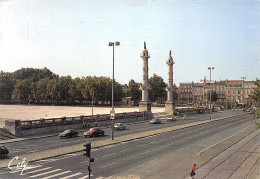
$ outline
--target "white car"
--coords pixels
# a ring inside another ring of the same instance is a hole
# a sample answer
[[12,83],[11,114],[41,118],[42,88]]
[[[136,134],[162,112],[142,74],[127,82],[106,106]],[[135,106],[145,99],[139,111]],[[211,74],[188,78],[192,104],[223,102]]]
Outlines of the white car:
[[150,124],[160,124],[161,122],[162,121],[157,118],[153,118],[150,122]]
[[119,130],[125,130],[126,129],[126,125],[123,123],[115,123],[114,125],[114,129]]

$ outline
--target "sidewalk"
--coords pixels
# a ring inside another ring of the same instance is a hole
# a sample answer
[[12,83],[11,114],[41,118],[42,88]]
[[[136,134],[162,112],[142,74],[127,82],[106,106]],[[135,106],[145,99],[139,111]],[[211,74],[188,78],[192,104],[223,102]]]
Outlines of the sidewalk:
[[[251,179],[255,179],[259,177],[260,171],[259,165],[260,155],[260,130],[257,130],[252,133],[240,141],[218,155],[212,159],[206,164],[196,170],[196,174],[194,178],[204,178],[209,179],[218,178],[243,179],[247,177]],[[189,175],[186,179],[192,178]],[[256,165],[258,161],[258,166]]]

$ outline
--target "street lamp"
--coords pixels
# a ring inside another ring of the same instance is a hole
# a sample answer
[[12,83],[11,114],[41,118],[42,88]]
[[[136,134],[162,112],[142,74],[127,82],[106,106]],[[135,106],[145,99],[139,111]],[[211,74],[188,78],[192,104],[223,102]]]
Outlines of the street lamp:
[[214,70],[214,67],[208,67],[208,70],[210,70],[210,121],[212,118],[212,110],[211,107],[212,109],[211,104],[211,70]]
[[[119,46],[120,44],[120,42],[109,42],[109,46],[113,46],[113,72],[112,87],[112,110],[114,113],[114,46]],[[113,118],[111,122],[112,123],[111,127],[112,141],[114,139],[113,132]]]

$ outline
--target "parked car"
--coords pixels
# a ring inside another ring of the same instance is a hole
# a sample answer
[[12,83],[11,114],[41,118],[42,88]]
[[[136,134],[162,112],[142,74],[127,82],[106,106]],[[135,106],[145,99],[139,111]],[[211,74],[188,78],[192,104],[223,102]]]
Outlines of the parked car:
[[59,134],[59,136],[60,138],[65,137],[74,137],[78,136],[78,132],[76,130],[72,129],[68,129],[63,132]]
[[1,159],[6,158],[7,158],[7,157],[9,153],[9,151],[5,146],[1,145],[0,148],[0,157]]
[[105,131],[101,130],[103,129],[97,128],[92,128],[88,131],[84,132],[84,136],[87,137],[91,137],[104,136]]
[[117,130],[125,130],[126,129],[126,125],[123,123],[115,123],[114,125],[114,129]]
[[157,118],[153,118],[150,122],[150,124],[160,124],[161,122],[162,121]]

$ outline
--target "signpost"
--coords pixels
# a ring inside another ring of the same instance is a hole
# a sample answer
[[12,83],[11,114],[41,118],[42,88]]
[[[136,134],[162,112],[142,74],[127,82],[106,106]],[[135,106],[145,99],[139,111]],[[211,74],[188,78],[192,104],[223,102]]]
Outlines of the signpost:
[[111,120],[115,119],[115,110],[110,110],[110,118]]

